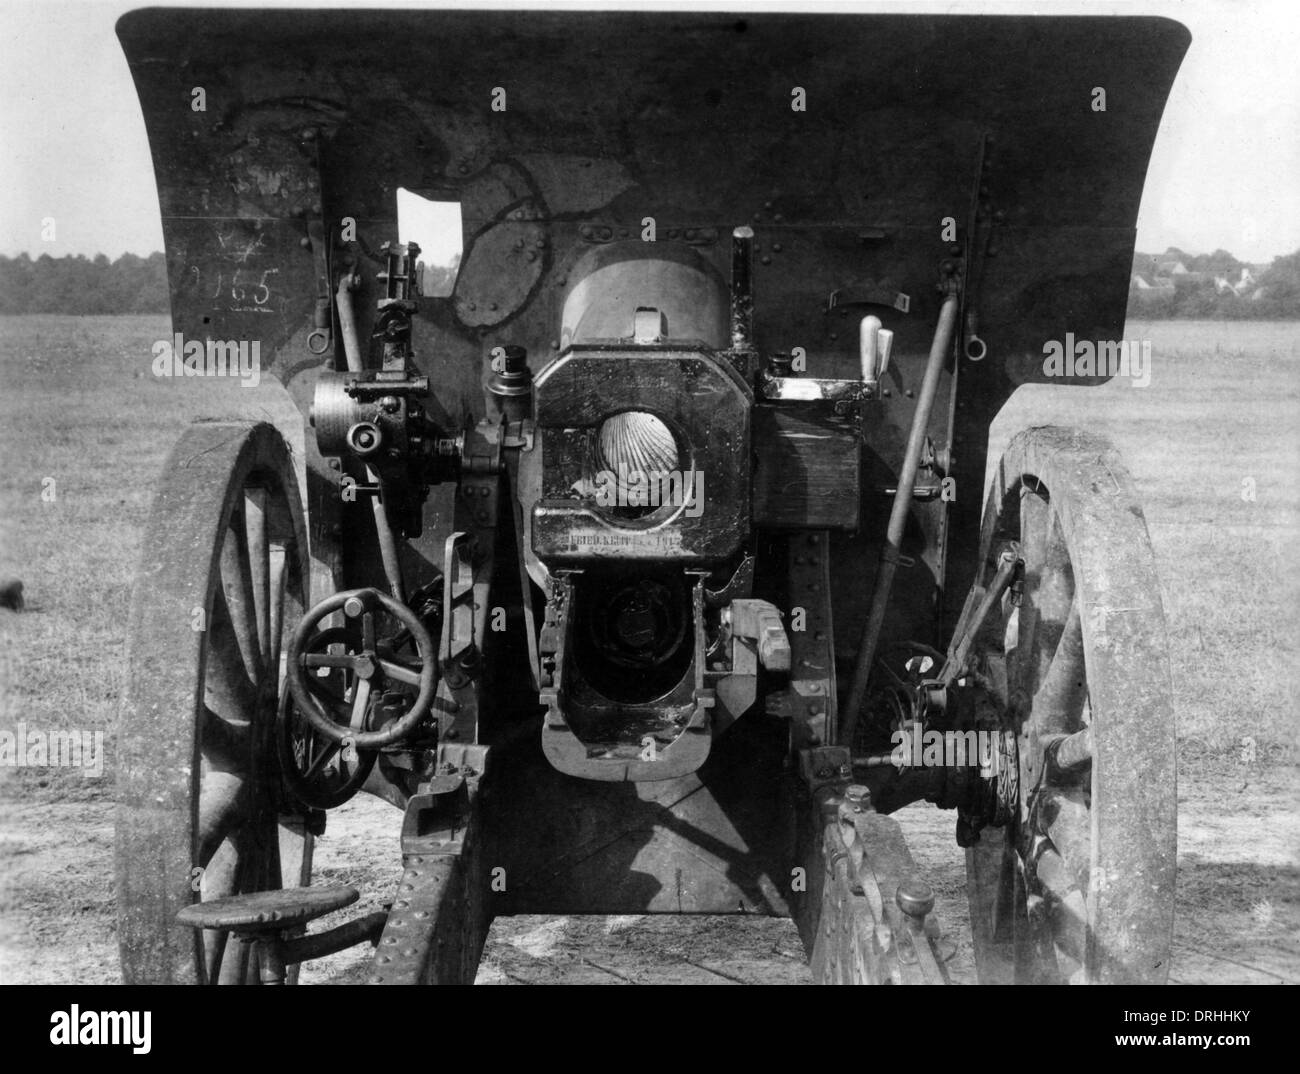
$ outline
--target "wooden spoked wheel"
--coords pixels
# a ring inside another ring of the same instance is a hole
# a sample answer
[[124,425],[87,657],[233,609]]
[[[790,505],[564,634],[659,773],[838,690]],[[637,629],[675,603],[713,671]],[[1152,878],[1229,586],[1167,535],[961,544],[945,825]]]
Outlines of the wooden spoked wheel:
[[126,982],[255,982],[258,972],[250,946],[176,924],[176,913],[191,902],[309,883],[312,845],[303,813],[283,792],[273,738],[286,638],[301,619],[309,595],[307,543],[296,477],[285,442],[270,424],[201,422],[190,426],[168,458],[144,539],[130,613],[127,681],[119,736],[116,862],[120,957]]
[[1002,457],[987,500],[982,534],[981,583],[988,584],[1002,552],[1015,551],[1023,561],[1022,582],[1008,593],[975,647],[971,676],[990,693],[1000,714],[1006,776],[999,782],[1008,823],[984,829],[967,852],[968,888],[977,969],[982,983],[1164,982],[1168,973],[1172,940],[1176,846],[1175,738],[1165,623],[1146,524],[1124,464],[1105,440],[1073,430],[1044,426],[1019,433]]

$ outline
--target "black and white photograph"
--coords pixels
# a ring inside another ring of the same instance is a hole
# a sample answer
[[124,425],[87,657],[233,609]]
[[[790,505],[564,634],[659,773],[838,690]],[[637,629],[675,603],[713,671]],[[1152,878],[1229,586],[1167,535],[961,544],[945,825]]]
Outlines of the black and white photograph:
[[[0,207],[0,983],[12,985],[1023,985],[1020,1011],[1059,1009],[1045,985],[1133,986],[1077,1042],[1082,1051],[1252,1048],[1252,990],[1194,1000],[1198,988],[1300,983],[1300,64],[1300,8],[1279,0],[909,3],[135,5],[117,0],[2,0]],[[114,1015],[117,990],[96,990],[31,1030],[37,1043],[145,1051],[169,1007],[162,992],[127,989],[133,1009],[160,995],[151,1019]]]

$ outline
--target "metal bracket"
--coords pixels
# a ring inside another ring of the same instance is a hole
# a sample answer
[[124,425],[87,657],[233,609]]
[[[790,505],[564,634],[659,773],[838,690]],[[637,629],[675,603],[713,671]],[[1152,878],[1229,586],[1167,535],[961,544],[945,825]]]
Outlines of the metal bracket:
[[462,984],[476,961],[485,927],[477,847],[477,789],[488,763],[488,747],[469,745],[440,746],[436,774],[407,803],[401,834],[404,874],[377,948],[369,984],[408,984],[445,981]]
[[823,312],[828,315],[836,309],[851,306],[874,305],[892,308],[904,314],[909,313],[911,300],[908,294],[901,292],[894,292],[883,289],[869,287],[855,293],[852,297],[843,298],[841,289],[833,290],[828,297]]
[[768,712],[791,719],[791,747],[794,752],[832,742],[837,719],[836,677],[829,572],[829,534],[824,530],[790,536],[789,545],[788,587],[790,604],[790,680],[788,690],[769,697]]

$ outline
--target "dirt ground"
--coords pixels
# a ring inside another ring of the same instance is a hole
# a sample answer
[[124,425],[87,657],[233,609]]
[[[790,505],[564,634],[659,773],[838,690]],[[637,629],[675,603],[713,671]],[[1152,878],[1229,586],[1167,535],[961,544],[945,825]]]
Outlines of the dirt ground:
[[[1126,335],[1152,338],[1156,359],[1149,389],[1117,384],[1091,390],[1023,389],[992,429],[993,445],[1026,419],[1068,421],[1110,435],[1127,458],[1145,504],[1168,622],[1180,753],[1178,886],[1173,982],[1300,983],[1300,784],[1295,764],[1300,672],[1296,631],[1300,594],[1300,375],[1300,324],[1130,323]],[[78,771],[0,767],[0,983],[118,981],[112,869],[112,747],[121,682],[125,613],[144,523],[162,459],[188,419],[208,412],[211,402],[148,378],[149,342],[170,332],[164,318],[0,318],[0,575],[24,578],[29,606],[21,616],[0,610],[0,730],[25,720],[32,727],[105,732],[105,777],[87,780]],[[810,979],[791,922],[755,918],[527,917],[495,922],[479,973],[479,982],[801,982]],[[357,885],[371,905],[389,898],[396,880],[398,814],[379,802],[357,800],[333,814],[317,852],[317,876]],[[956,982],[973,982],[962,858],[952,839],[952,815],[918,805],[899,815],[919,866],[936,889],[939,919],[957,947],[949,967]],[[304,981],[349,982],[365,978],[366,950],[354,951],[309,966]],[[56,503],[40,496],[51,478],[60,489]]]
[[[1179,874],[1172,983],[1300,983],[1300,823],[1293,770],[1279,767],[1266,771],[1193,771],[1182,776],[1179,792]],[[492,928],[476,983],[805,983],[810,980],[800,942],[791,921],[754,917],[526,917],[497,919]],[[0,983],[111,983],[118,980],[112,881],[112,810],[107,804],[19,805],[8,810],[0,853],[6,864],[0,894]],[[392,891],[397,879],[397,812],[366,798],[333,815],[316,857],[320,879],[358,884],[376,905]],[[948,965],[954,983],[975,984],[962,860],[952,838],[952,815],[915,805],[898,815],[919,866],[936,890],[938,919],[957,950]],[[359,948],[310,965],[303,973],[303,983],[360,983],[367,976],[369,948]]]

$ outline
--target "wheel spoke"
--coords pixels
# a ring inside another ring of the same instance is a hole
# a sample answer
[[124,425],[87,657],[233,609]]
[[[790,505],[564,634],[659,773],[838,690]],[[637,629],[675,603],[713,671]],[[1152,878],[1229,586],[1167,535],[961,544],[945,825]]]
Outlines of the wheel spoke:
[[264,890],[282,887],[281,866],[279,852],[280,847],[278,815],[269,807],[269,800],[263,799],[255,821],[247,828],[254,847],[256,867],[252,881],[254,885],[253,890]]
[[283,886],[309,886],[314,846],[314,836],[306,828],[306,820],[302,815],[280,816],[278,828],[279,848]]
[[239,830],[247,815],[247,781],[237,773],[212,770],[203,774],[199,798],[199,818],[197,832],[197,864],[205,869],[222,843]]
[[1048,788],[1042,792],[1036,806],[1040,828],[1047,836],[1064,863],[1065,870],[1073,885],[1083,891],[1087,891],[1090,862],[1091,836],[1091,814],[1080,789],[1074,788],[1067,790]]
[[1087,688],[1086,667],[1079,606],[1077,599],[1072,603],[1050,664],[1033,698],[1033,717],[1040,734],[1067,733],[1078,729]]
[[221,968],[227,946],[228,933],[224,931],[205,931],[203,935],[205,972],[205,983],[210,984],[215,984],[219,982]]
[[271,602],[267,504],[267,491],[264,487],[252,486],[244,489],[244,535],[260,656],[263,668],[271,669]]
[[277,688],[282,679],[281,662],[283,643],[288,557],[286,547],[280,543],[273,543],[268,550],[270,598],[269,620],[270,640],[268,668],[275,673]]
[[250,721],[257,709],[257,695],[255,685],[232,625],[230,614],[224,595],[219,588],[215,596],[212,617],[207,630],[207,666],[204,683],[205,704],[210,709],[229,722]]
[[1016,970],[1014,923],[1016,908],[1016,859],[1005,830],[986,828],[977,842],[966,849],[969,882],[968,889],[976,963],[981,982],[992,984],[1014,984]]
[[1023,983],[1042,984],[1057,983],[1060,975],[1056,960],[1052,926],[1042,897],[1028,892],[1022,859],[1015,858],[1015,898],[1012,929],[1017,980]]
[[252,722],[240,719],[228,719],[216,710],[205,707],[202,717],[201,732],[201,756],[207,769],[236,773],[246,767],[246,760],[252,748]]
[[245,665],[255,683],[261,683],[263,666],[254,595],[254,585],[243,524],[237,514],[224,536],[220,559],[221,586],[232,629]]
[[[225,841],[218,846],[215,852],[204,868],[200,883],[201,898],[206,901],[226,897],[237,892],[241,860],[241,856],[234,841]],[[225,955],[228,945],[228,933],[221,931],[203,931],[202,936],[206,984],[216,984],[220,982]]]
[[233,840],[220,843],[207,862],[202,865],[203,873],[200,882],[200,893],[203,900],[208,901],[229,896],[238,890],[240,855],[238,848]]
[[1036,613],[1036,627],[1029,654],[1035,688],[1045,680],[1074,605],[1074,582],[1067,548],[1059,517],[1051,504],[1046,502],[1047,517],[1037,520],[1046,527],[1039,550],[1040,558],[1033,594],[1033,602]]
[[1088,918],[1086,902],[1083,894],[1074,882],[1063,859],[1054,849],[1048,848],[1040,854],[1036,867],[1036,876],[1047,897],[1047,913],[1055,943],[1077,963],[1086,964]]

